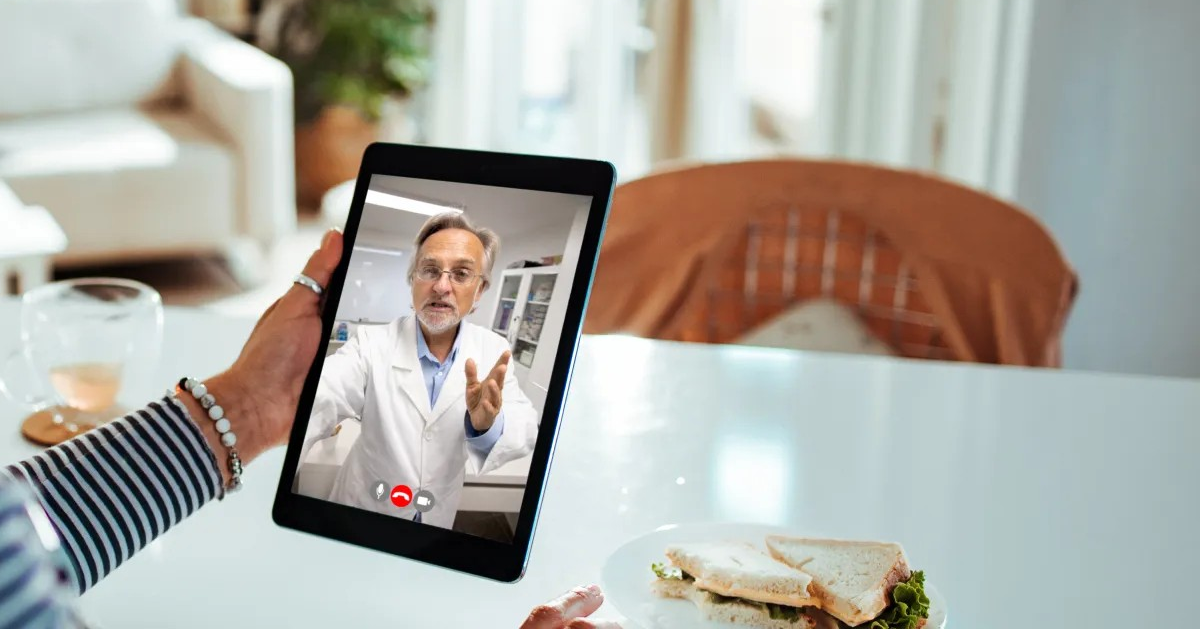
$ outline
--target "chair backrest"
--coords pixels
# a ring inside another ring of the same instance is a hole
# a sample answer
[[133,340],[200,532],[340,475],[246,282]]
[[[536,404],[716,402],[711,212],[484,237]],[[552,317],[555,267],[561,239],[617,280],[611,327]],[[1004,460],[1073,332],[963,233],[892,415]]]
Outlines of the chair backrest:
[[953,359],[936,316],[920,292],[919,282],[904,255],[884,235],[857,216],[834,209],[820,209],[796,205],[780,205],[751,213],[743,228],[733,230],[712,255],[719,258],[718,271],[708,283],[701,313],[691,320],[703,322],[703,329],[680,329],[680,337],[712,343],[729,343],[794,307],[818,298],[832,299],[852,310],[872,333],[903,357]]
[[1076,289],[1076,277],[1047,231],[1023,210],[979,192],[922,174],[854,163],[782,159],[673,168],[617,187],[585,325],[585,333],[624,333],[669,340],[726,343],[809,298],[832,298],[856,311],[872,332],[903,356],[1045,366],[1059,365],[1059,338]]

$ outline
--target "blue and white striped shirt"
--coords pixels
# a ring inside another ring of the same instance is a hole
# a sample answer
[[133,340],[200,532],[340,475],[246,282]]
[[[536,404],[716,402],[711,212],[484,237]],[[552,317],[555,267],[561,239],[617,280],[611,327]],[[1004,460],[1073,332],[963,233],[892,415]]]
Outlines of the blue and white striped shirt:
[[77,623],[72,608],[73,598],[89,589],[146,545],[220,494],[221,478],[216,458],[184,407],[176,399],[169,397],[9,467],[0,469],[0,628],[70,626]]

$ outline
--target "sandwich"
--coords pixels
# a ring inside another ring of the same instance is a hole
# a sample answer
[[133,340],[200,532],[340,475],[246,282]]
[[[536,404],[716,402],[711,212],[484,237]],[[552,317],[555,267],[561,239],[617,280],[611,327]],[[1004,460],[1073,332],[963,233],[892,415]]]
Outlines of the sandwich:
[[652,564],[656,577],[651,587],[658,596],[691,600],[705,618],[764,629],[843,629],[851,626],[872,629],[923,629],[929,616],[929,600],[924,591],[924,574],[910,571],[902,546],[890,543],[773,536],[766,538],[766,553],[747,543],[727,542],[679,544],[665,550],[669,565]]
[[706,619],[733,623],[765,629],[818,629],[818,619],[812,612],[819,611],[817,599],[811,593],[812,577],[775,559],[749,544],[737,542],[686,543],[668,547],[665,552],[670,565],[652,564],[656,577],[652,587],[657,595],[668,598],[678,598],[692,601]]
[[929,615],[929,600],[924,591],[924,573],[910,570],[903,548],[895,543],[817,539],[770,535],[766,540],[767,550],[775,560],[809,574],[813,579],[811,590],[823,611],[849,627],[867,626],[871,629],[921,629]]

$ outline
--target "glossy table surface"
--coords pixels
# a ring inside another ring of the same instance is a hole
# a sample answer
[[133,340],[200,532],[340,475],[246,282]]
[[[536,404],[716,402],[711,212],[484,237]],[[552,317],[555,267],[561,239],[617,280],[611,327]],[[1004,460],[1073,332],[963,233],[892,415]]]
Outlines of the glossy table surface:
[[[87,616],[109,627],[253,627],[516,626],[530,607],[573,585],[597,581],[606,557],[624,541],[668,523],[736,520],[785,525],[803,534],[896,540],[903,543],[914,567],[924,569],[948,601],[952,627],[1158,627],[1188,616],[1200,546],[1191,542],[1200,510],[1200,382],[1058,372],[598,337],[583,341],[527,574],[517,585],[498,584],[278,528],[270,520],[271,503],[283,449],[267,453],[247,469],[247,490],[203,509],[102,582],[80,601]],[[211,374],[231,362],[254,323],[190,310],[168,309],[163,374]],[[0,461],[8,462],[36,452],[17,435],[18,408],[0,401]],[[17,307],[0,300],[0,352],[17,343]],[[617,611],[607,604],[600,614],[615,618]]]

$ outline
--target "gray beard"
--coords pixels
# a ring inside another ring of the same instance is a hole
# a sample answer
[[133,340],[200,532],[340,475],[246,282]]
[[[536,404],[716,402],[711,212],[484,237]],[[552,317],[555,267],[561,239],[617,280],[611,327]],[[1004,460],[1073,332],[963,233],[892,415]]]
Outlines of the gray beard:
[[444,317],[439,315],[430,316],[422,309],[416,312],[417,319],[425,328],[431,334],[440,334],[449,331],[458,325],[461,321],[461,317],[459,317],[457,312],[451,313],[447,313]]

